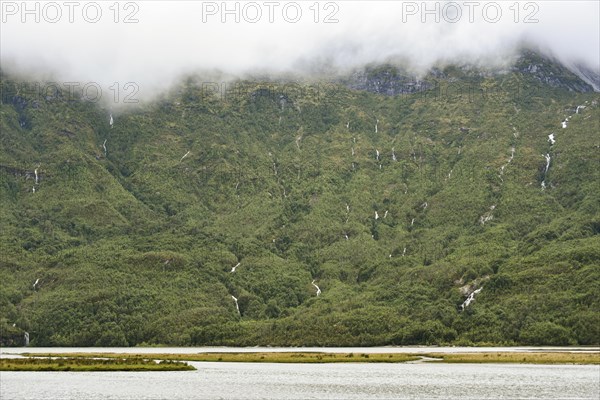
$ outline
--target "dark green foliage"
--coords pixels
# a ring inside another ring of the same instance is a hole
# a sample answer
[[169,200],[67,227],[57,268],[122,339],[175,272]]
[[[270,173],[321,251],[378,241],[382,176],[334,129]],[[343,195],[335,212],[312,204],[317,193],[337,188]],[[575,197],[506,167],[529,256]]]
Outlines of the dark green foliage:
[[[431,77],[437,89],[391,98],[329,84],[287,84],[238,82],[240,90],[225,98],[208,93],[191,78],[158,101],[116,113],[113,129],[108,126],[108,111],[96,104],[12,93],[2,98],[0,156],[0,336],[2,345],[21,345],[26,331],[37,346],[128,346],[142,344],[203,345],[358,345],[472,343],[517,344],[599,344],[600,244],[598,142],[600,111],[597,94],[580,94],[540,82],[538,77],[517,72],[493,77],[465,77],[460,67],[443,71],[452,81]],[[463,312],[461,306],[469,293],[482,286],[483,290]],[[448,92],[448,86],[462,83],[477,90]],[[556,133],[556,145],[549,145],[548,134]],[[559,123],[572,114],[567,130]],[[553,158],[546,174],[546,152]],[[580,104],[588,105],[579,115],[574,110]],[[3,90],[15,83],[3,78]],[[313,280],[323,293],[317,298]],[[231,296],[238,298],[239,313]]]

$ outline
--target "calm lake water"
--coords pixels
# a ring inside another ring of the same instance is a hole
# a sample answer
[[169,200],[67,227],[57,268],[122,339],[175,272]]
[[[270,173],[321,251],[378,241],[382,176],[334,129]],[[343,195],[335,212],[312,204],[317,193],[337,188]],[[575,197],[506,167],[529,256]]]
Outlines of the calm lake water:
[[[294,364],[212,363],[190,362],[198,371],[174,372],[0,372],[0,398],[4,400],[15,399],[130,399],[134,400],[161,399],[382,399],[600,399],[600,366],[471,364]],[[191,353],[209,350],[188,348],[130,349],[57,349],[52,351],[126,351],[138,352]],[[332,351],[375,352],[410,351],[414,349],[400,348],[345,349],[326,349]],[[210,349],[214,351],[240,351],[240,349]],[[3,348],[3,356],[16,349]],[[424,352],[441,349],[419,348]],[[266,349],[247,349],[254,352]],[[43,351],[31,347],[29,351]]]

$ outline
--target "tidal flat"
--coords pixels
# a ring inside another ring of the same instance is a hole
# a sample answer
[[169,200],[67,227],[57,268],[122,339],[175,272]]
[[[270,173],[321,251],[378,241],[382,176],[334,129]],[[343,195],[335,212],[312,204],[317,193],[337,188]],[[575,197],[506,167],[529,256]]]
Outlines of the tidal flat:
[[595,365],[600,364],[600,352],[508,352],[440,353],[366,353],[292,352],[207,352],[203,353],[180,354],[158,353],[154,354],[140,353],[61,353],[57,354],[45,353],[25,353],[24,355],[31,357],[67,357],[71,359],[95,359],[99,358],[114,359],[145,360],[211,362],[292,363],[394,363],[417,362],[452,363],[501,363],[524,364],[562,364]]

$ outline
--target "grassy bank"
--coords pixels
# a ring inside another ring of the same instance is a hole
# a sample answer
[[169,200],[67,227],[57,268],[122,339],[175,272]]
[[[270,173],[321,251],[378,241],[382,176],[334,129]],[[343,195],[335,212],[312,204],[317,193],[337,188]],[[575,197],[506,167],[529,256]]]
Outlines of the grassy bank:
[[[435,362],[458,363],[513,363],[536,364],[600,364],[600,353],[537,352],[464,353],[456,354],[433,353],[423,354],[399,353],[383,353],[377,354],[355,353],[290,352],[260,352],[252,353],[244,352],[242,353],[207,353],[185,354],[128,354],[106,353],[72,353],[53,355],[56,356],[78,358],[102,357],[109,358],[127,358],[131,360],[150,358],[157,360],[188,361],[217,362],[257,362],[280,363],[338,363],[342,362],[367,363],[380,362],[394,363],[420,360],[424,357],[436,358]],[[51,356],[51,354],[39,354],[31,353],[30,356]]]
[[195,368],[187,364],[182,362],[166,360],[159,362],[152,360],[137,358],[119,358],[97,359],[86,357],[56,358],[31,358],[13,359],[0,359],[0,371],[180,371],[195,370]]
[[517,353],[511,352],[499,352],[495,353],[474,353],[452,354],[432,353],[426,355],[429,357],[440,358],[442,362],[451,363],[507,363],[530,364],[600,364],[600,353],[577,353],[555,352],[521,352]]
[[[277,363],[326,363],[359,362],[363,363],[368,362],[379,362],[396,363],[417,360],[421,358],[417,355],[400,353],[373,354],[359,353],[334,353],[312,352],[260,352],[252,353],[245,352],[241,353],[207,353],[185,354],[128,354],[106,353],[70,353],[56,355],[63,357],[84,358],[95,357],[118,358],[127,357],[131,359],[135,359],[152,358],[156,360],[168,360],[214,362],[254,362]],[[49,356],[52,354],[39,354],[31,353],[30,356]]]

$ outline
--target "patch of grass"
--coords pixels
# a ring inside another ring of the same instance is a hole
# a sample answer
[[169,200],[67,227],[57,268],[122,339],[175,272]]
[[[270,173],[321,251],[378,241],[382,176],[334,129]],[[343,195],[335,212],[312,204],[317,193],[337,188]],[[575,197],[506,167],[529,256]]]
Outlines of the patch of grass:
[[[394,363],[418,360],[420,357],[417,355],[400,353],[370,354],[363,354],[356,356],[351,353],[298,352],[261,352],[251,353],[209,353],[187,354],[137,354],[97,353],[78,353],[60,354],[61,357],[85,358],[94,357],[119,358],[126,357],[130,359],[142,359],[150,357],[157,360],[177,360],[211,362],[252,362],[275,363],[342,363],[346,362],[375,363],[379,362]],[[49,354],[32,354],[29,356],[49,356]]]
[[180,371],[195,370],[195,368],[187,363],[169,360],[165,360],[158,362],[153,360],[138,358],[112,358],[100,359],[89,357],[52,358],[42,357],[39,358],[33,357],[18,359],[0,359],[0,371]]
[[177,354],[136,354],[102,353],[75,353],[53,354],[29,353],[24,355],[36,357],[67,357],[75,359],[102,358],[136,360],[146,360],[150,358],[157,360],[170,361],[228,362],[298,363],[341,363],[345,362],[364,363],[396,363],[420,360],[424,357],[435,358],[436,362],[457,363],[504,363],[537,364],[600,364],[600,353],[564,352],[524,352],[470,353],[449,354],[441,353],[416,354],[406,353],[378,353],[368,354],[309,352],[256,352],[218,353]]
[[508,363],[531,364],[600,364],[600,353],[580,353],[558,352],[499,352],[495,353],[471,353],[451,354],[433,353],[425,355],[429,357],[442,358],[441,362],[452,363]]

